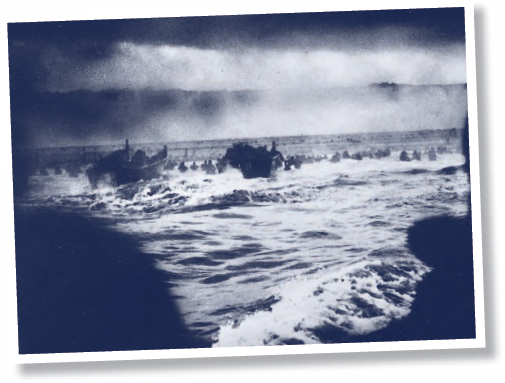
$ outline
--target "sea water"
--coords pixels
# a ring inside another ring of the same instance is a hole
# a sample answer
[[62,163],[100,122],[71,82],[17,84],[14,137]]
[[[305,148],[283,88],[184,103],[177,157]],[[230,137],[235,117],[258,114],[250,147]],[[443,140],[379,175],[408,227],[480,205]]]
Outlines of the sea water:
[[[208,175],[201,171],[167,171],[159,179],[115,187],[104,185],[93,191],[83,174],[71,179],[68,175],[32,176],[29,180],[30,191],[22,203],[77,211],[108,220],[110,227],[137,239],[146,257],[151,257],[154,266],[165,272],[168,287],[180,310],[185,325],[198,336],[212,341],[213,347],[324,343],[328,341],[318,329],[334,328],[351,336],[371,333],[387,326],[393,320],[407,316],[414,301],[416,285],[431,270],[410,252],[407,243],[407,231],[416,221],[433,216],[463,216],[468,214],[467,198],[470,188],[467,174],[459,168],[451,175],[439,170],[464,164],[464,156],[456,149],[439,155],[437,161],[429,161],[425,152],[421,161],[401,162],[395,147],[390,157],[379,159],[348,160],[332,163],[326,159],[287,171],[280,169],[270,178],[244,179],[237,169],[229,169],[221,174]],[[301,141],[291,147],[278,145],[280,152],[296,148],[298,154],[325,154],[331,158],[332,152],[322,153],[315,140],[306,145]],[[228,142],[223,142],[204,155],[224,155]],[[419,142],[417,147],[426,149],[426,142]]]

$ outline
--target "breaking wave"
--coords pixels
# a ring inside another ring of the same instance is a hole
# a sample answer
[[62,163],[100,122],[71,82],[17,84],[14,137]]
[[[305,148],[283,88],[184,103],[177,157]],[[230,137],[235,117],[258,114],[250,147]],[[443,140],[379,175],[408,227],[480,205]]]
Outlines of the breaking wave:
[[245,180],[235,169],[216,175],[169,172],[159,179],[114,188],[105,186],[95,190],[90,189],[83,175],[71,182],[61,176],[31,179],[33,194],[25,203],[51,205],[63,209],[79,210],[97,217],[108,217],[113,228],[137,237],[146,255],[154,259],[157,267],[166,272],[170,288],[178,303],[186,325],[200,336],[211,339],[215,347],[236,346],[324,343],[328,341],[322,329],[333,328],[350,336],[369,333],[385,327],[393,320],[408,315],[415,296],[416,285],[430,269],[408,251],[406,232],[415,221],[430,216],[444,214],[461,216],[467,213],[466,198],[470,189],[466,174],[456,168],[455,172],[439,172],[444,168],[461,165],[465,160],[458,154],[448,154],[435,161],[398,162],[396,154],[389,158],[307,164],[291,172],[278,171],[274,178]]

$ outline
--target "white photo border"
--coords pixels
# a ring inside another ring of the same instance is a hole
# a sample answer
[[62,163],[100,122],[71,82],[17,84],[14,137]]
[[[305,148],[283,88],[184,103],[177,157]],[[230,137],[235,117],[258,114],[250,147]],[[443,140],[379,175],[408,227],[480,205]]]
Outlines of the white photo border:
[[[267,355],[288,355],[419,350],[485,348],[483,257],[482,247],[478,131],[477,118],[477,93],[474,16],[473,4],[467,1],[361,1],[331,2],[315,0],[311,1],[293,1],[288,4],[273,1],[237,2],[200,2],[190,1],[178,6],[155,3],[159,7],[140,5],[133,7],[120,5],[98,7],[88,6],[84,9],[57,7],[48,9],[46,2],[42,2],[39,8],[33,8],[24,13],[5,14],[6,22],[24,22],[47,21],[191,16],[204,16],[250,14],[377,10],[390,9],[464,7],[465,13],[467,82],[469,129],[471,190],[476,327],[476,339],[411,341],[396,342],[279,346],[236,347],[223,348],[156,350],[25,355],[18,354],[16,285],[12,182],[3,191],[2,213],[8,223],[3,229],[7,232],[1,265],[3,293],[7,296],[5,310],[7,318],[4,325],[9,327],[9,338],[5,340],[9,349],[8,357],[17,364],[36,363],[136,360],[250,356]],[[7,42],[7,29],[4,23],[4,36],[2,40],[4,71],[1,78],[3,95],[2,110],[9,111],[9,88]],[[10,128],[1,131],[1,161],[3,173],[12,175]],[[10,127],[10,117],[8,112],[2,114],[3,125]]]

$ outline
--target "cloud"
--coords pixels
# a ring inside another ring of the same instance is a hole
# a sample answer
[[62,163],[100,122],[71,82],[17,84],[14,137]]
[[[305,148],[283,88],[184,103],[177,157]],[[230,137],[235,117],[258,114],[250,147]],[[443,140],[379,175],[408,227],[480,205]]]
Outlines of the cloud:
[[83,89],[98,91],[112,89],[157,90],[178,89],[190,91],[218,91],[295,89],[365,86],[377,82],[392,82],[404,84],[453,84],[466,82],[465,50],[463,45],[452,45],[443,50],[437,49],[432,50],[415,48],[357,51],[307,50],[268,50],[255,48],[245,51],[229,51],[165,45],[147,45],[128,43],[118,43],[113,54],[104,60],[83,64],[62,55],[56,59],[53,55],[48,67],[50,73],[47,84],[47,90],[65,92]]

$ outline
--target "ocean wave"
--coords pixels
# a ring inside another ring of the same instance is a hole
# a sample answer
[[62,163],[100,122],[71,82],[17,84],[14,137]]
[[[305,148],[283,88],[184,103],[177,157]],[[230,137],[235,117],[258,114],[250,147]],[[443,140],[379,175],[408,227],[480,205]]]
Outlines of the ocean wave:
[[[415,285],[429,269],[411,256],[399,263],[391,259],[370,263],[365,261],[340,269],[321,269],[318,273],[308,276],[299,276],[288,280],[275,289],[277,302],[265,310],[259,310],[243,317],[240,321],[236,321],[220,326],[219,332],[214,339],[214,347],[293,344],[294,339],[299,344],[325,343],[324,337],[319,335],[321,328],[336,328],[350,335],[361,335],[381,329],[394,319],[398,319],[408,315],[410,306],[415,296]],[[394,256],[399,252],[405,253],[405,250],[397,250]]]
[[462,155],[443,155],[435,163],[427,160],[404,163],[394,158],[351,160],[333,164],[326,160],[287,172],[278,171],[275,178],[245,180],[235,168],[222,174],[184,173],[171,172],[158,179],[115,187],[104,185],[93,191],[80,177],[72,186],[61,177],[51,177],[44,182],[63,182],[59,187],[45,185],[40,178],[33,179],[37,190],[24,203],[65,209],[80,210],[97,217],[106,217],[114,229],[131,235],[138,239],[146,256],[152,256],[158,269],[164,270],[186,325],[200,335],[213,340],[214,347],[264,345],[324,343],[336,340],[328,333],[339,333],[351,337],[376,331],[409,314],[415,295],[415,286],[430,269],[411,254],[406,245],[408,228],[417,220],[440,214],[458,216],[466,214],[469,185],[466,174],[457,170],[439,171],[462,163]]

